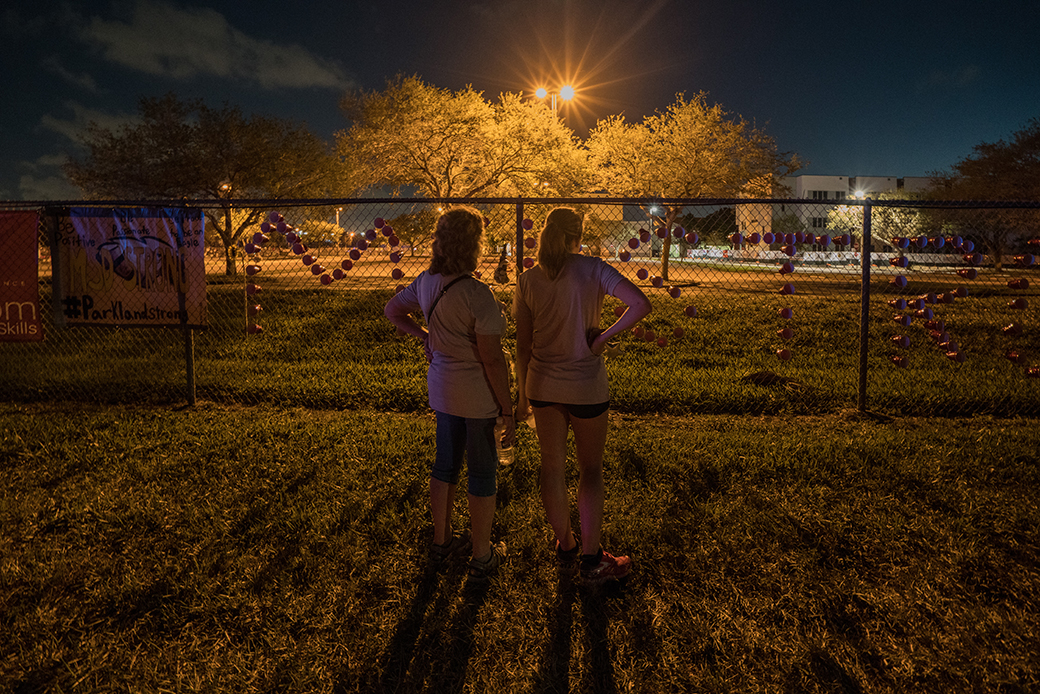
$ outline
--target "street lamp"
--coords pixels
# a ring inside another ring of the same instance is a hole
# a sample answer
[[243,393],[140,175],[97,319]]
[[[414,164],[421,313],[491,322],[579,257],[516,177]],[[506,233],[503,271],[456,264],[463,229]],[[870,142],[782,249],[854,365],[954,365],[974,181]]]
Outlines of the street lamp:
[[575,91],[573,87],[569,85],[564,85],[556,92],[550,92],[544,88],[538,88],[535,92],[536,97],[543,101],[547,96],[551,96],[551,108],[555,114],[558,108],[558,100],[569,101],[573,99],[575,95]]
[[341,207],[337,207],[336,210],[336,221],[335,223],[338,228],[340,225],[340,212],[341,212],[343,208]]

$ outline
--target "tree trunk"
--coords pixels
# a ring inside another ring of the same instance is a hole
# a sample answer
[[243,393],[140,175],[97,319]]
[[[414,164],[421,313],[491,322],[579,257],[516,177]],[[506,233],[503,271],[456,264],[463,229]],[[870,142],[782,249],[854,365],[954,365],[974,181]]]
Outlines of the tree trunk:
[[662,271],[661,279],[667,282],[669,278],[669,261],[670,255],[671,235],[669,231],[663,240],[662,249],[662,259],[661,263]]
[[230,206],[224,206],[224,217],[225,231],[222,237],[225,243],[226,269],[226,276],[236,276],[237,270],[235,246],[233,244],[232,219],[231,210]]
[[235,246],[228,244],[225,245],[226,276],[234,276],[237,274],[236,251]]

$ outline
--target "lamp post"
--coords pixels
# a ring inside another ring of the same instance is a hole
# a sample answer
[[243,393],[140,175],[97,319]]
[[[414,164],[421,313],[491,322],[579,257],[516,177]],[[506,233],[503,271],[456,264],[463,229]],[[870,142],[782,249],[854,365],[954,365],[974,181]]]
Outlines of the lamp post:
[[341,207],[337,207],[336,210],[336,221],[335,223],[338,228],[340,225],[340,212],[341,212],[343,208]]
[[569,101],[573,99],[575,95],[575,91],[573,87],[569,85],[564,85],[558,91],[550,92],[544,88],[538,88],[535,92],[536,97],[543,101],[547,96],[551,97],[550,102],[554,115],[558,109],[558,100]]

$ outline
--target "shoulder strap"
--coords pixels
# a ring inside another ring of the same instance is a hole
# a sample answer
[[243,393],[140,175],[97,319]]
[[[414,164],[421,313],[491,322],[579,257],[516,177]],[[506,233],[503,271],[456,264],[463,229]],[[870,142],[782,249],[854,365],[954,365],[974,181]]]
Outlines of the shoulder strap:
[[464,274],[452,280],[443,287],[431,306],[427,315],[427,326],[432,319],[434,311],[437,305],[446,292],[455,284],[461,280],[472,277],[470,274]]

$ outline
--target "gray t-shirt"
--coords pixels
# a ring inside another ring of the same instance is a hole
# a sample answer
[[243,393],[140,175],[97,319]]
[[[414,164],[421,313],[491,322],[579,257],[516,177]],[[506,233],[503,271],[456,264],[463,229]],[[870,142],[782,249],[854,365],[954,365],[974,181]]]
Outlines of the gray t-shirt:
[[[493,418],[499,414],[499,406],[491,390],[477,349],[476,334],[501,335],[505,332],[506,324],[503,308],[487,285],[473,278],[461,280],[449,288],[437,304],[429,326],[429,345],[434,355],[427,374],[429,405],[435,411],[467,418]],[[428,317],[430,308],[443,288],[459,275],[445,275],[423,272],[407,287],[398,294],[398,300],[404,302],[411,312],[419,308]]]
[[533,327],[532,356],[527,370],[526,393],[529,399],[568,404],[595,404],[609,401],[609,387],[603,357],[594,355],[589,348],[586,335],[590,328],[599,327],[603,297],[612,293],[623,277],[617,269],[598,258],[572,254],[556,279],[551,282],[541,266],[537,266],[523,273],[519,278],[513,304],[514,317],[527,313]]

